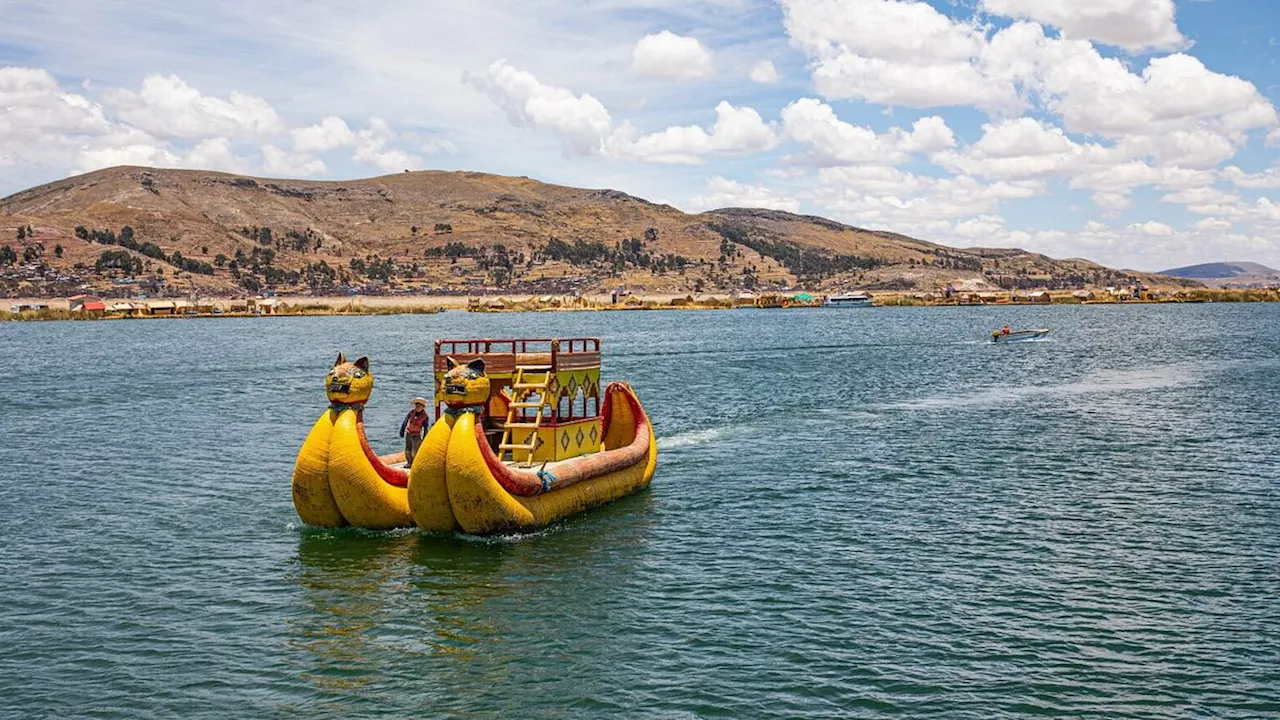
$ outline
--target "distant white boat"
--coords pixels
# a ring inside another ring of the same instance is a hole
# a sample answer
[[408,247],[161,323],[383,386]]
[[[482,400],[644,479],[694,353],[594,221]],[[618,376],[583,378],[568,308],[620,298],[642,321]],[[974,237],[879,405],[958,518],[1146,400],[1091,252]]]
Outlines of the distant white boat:
[[864,308],[873,306],[873,298],[868,294],[864,292],[855,292],[830,296],[823,304],[823,307],[838,308]]
[[1016,331],[1005,333],[998,331],[993,331],[991,335],[991,339],[993,343],[1009,343],[1029,341],[1042,339],[1048,335],[1050,331],[1049,329],[1034,329],[1030,330]]

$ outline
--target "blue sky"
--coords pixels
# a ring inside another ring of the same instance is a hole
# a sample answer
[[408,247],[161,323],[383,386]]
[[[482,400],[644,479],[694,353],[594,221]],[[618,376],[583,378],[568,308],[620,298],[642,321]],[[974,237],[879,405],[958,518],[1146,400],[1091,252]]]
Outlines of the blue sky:
[[8,0],[0,12],[0,194],[116,163],[207,168],[259,175],[339,179],[425,168],[481,170],[579,186],[615,188],[692,211],[731,205],[764,206],[815,214],[955,245],[1011,246],[1146,270],[1214,260],[1252,260],[1280,266],[1280,71],[1280,4],[1241,0],[540,0],[514,3],[495,0],[321,0],[305,4],[219,0],[188,6],[154,0],[58,0],[38,4]]

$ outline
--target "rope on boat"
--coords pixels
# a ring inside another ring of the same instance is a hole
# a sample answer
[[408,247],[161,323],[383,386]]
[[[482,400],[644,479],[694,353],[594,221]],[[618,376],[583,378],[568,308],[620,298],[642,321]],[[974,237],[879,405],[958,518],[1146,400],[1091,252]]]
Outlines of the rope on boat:
[[556,476],[550,471],[540,468],[536,474],[542,483],[542,490],[545,492],[549,491],[551,487],[557,480]]
[[330,409],[339,413],[345,410],[354,410],[361,414],[365,406],[365,402],[353,403],[341,403],[335,402],[330,404]]

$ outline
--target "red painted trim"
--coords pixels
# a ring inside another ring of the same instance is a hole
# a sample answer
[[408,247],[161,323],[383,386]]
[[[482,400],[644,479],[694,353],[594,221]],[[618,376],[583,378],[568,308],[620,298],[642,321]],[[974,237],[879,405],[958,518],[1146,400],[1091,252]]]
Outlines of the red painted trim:
[[409,483],[409,475],[408,471],[392,467],[385,463],[372,449],[367,439],[363,420],[360,417],[357,421],[357,431],[361,447],[366,457],[382,480],[395,487],[407,488]]
[[[608,386],[607,391],[618,390],[624,396],[636,419],[636,432],[633,441],[624,447],[572,459],[558,464],[555,470],[556,480],[553,490],[565,487],[631,466],[646,459],[649,451],[651,428],[646,414],[629,386],[615,382]],[[543,493],[543,485],[535,470],[519,469],[505,465],[490,447],[484,433],[483,424],[476,422],[476,441],[488,469],[503,488],[514,495],[525,496],[535,496]],[[612,392],[607,392],[603,424],[607,427]]]

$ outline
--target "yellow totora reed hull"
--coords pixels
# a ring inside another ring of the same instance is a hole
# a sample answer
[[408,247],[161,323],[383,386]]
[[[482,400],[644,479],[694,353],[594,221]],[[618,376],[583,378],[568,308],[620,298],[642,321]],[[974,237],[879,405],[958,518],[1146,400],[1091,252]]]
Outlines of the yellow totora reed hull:
[[[462,412],[456,418],[445,415],[432,428],[411,471],[409,501],[414,518],[425,531],[457,529],[478,535],[536,530],[558,520],[631,494],[648,486],[655,470],[657,450],[649,420],[631,388],[624,383],[613,383],[606,389],[605,430],[601,452],[550,465],[551,473],[517,469],[500,462],[484,440],[483,430],[477,427],[475,413]],[[446,528],[446,515],[456,524]]]
[[376,460],[384,473],[388,470],[368,449],[358,411],[350,407],[329,408],[316,422],[299,452],[293,476],[293,497],[296,510],[305,524],[322,527],[339,527],[347,525],[370,529],[386,529],[414,526],[414,520],[409,508],[407,489],[388,483],[375,465]]
[[433,424],[424,439],[415,458],[410,474],[408,501],[415,524],[423,530],[430,532],[449,532],[460,529],[448,498],[446,475],[447,454],[451,433],[455,424],[455,416],[446,414]]

